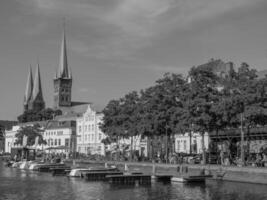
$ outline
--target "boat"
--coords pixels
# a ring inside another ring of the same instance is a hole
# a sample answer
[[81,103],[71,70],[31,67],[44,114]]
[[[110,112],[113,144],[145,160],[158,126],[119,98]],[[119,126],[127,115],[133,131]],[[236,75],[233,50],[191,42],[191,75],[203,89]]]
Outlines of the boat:
[[30,170],[38,170],[38,167],[42,165],[43,163],[36,162],[32,162],[31,164],[30,162],[29,169]]
[[107,172],[120,171],[115,167],[91,167],[89,168],[74,168],[70,170],[70,172],[68,176],[71,177],[82,177],[88,172]]
[[20,163],[19,169],[28,169],[29,167],[29,162],[25,161],[22,161],[21,165]]
[[90,168],[73,168],[75,169],[71,169],[69,175],[67,176],[72,177],[82,177],[82,174],[87,172],[91,171]]
[[188,176],[172,177],[171,180],[173,182],[189,183],[204,183],[206,179],[206,178],[210,178],[213,176],[211,175],[188,175]]
[[12,164],[12,168],[19,168],[22,163],[20,160],[19,162],[15,162]]

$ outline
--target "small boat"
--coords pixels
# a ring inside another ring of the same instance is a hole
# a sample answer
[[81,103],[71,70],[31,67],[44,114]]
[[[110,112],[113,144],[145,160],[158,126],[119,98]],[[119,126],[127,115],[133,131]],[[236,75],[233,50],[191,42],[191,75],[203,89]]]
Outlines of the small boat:
[[13,168],[19,168],[22,163],[21,161],[17,162],[14,162],[12,165]]
[[28,169],[29,167],[29,163],[26,161],[24,161],[20,164],[19,169]]
[[107,172],[120,171],[115,167],[91,167],[89,168],[74,168],[70,170],[70,172],[68,176],[71,177],[82,177],[88,172]]
[[82,174],[87,172],[91,171],[90,168],[74,168],[73,170],[72,168],[68,176],[71,177],[82,177]]
[[42,165],[42,163],[35,162],[31,162],[33,163],[30,163],[29,168],[29,170],[38,170],[38,167]]
[[206,179],[206,178],[210,178],[213,176],[211,175],[189,175],[189,176],[173,177],[171,179],[172,182],[190,183],[204,183]]

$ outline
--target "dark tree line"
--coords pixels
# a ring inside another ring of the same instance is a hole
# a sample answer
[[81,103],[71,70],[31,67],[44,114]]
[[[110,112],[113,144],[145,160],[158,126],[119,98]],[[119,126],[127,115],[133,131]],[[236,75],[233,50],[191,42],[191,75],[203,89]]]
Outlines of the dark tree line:
[[[243,63],[237,70],[230,68],[225,74],[215,73],[212,69],[214,63],[212,61],[205,66],[192,67],[186,77],[180,74],[173,74],[167,73],[152,86],[139,92],[134,91],[127,94],[123,97],[119,99],[110,101],[103,111],[104,115],[103,122],[101,126],[102,131],[107,134],[111,141],[115,141],[121,138],[127,138],[138,135],[147,136],[149,140],[158,137],[165,138],[167,145],[165,153],[167,154],[174,151],[174,135],[188,133],[192,131],[200,133],[204,137],[204,133],[216,132],[226,130],[232,128],[239,128],[241,124],[248,130],[253,127],[266,125],[267,119],[267,97],[266,93],[267,85],[267,78],[258,79],[256,70],[250,68],[249,64]],[[202,139],[203,160],[205,161],[204,139]]]
[[37,121],[44,121],[53,119],[54,117],[58,115],[62,115],[62,111],[60,110],[54,110],[50,108],[47,108],[40,111],[30,110],[25,111],[19,116],[18,117],[18,121],[21,123]]

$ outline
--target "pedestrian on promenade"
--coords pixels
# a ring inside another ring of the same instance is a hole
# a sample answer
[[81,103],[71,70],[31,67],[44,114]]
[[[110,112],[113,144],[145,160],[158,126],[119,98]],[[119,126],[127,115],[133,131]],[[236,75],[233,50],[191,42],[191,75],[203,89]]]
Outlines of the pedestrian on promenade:
[[224,153],[221,149],[220,153],[221,165],[224,165]]

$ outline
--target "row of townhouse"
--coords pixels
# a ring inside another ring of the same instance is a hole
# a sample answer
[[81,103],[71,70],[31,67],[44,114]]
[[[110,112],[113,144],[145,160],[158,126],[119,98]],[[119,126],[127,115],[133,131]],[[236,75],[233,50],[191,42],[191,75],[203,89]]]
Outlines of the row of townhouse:
[[[35,147],[50,153],[54,152],[57,153],[65,153],[78,152],[84,154],[94,154],[105,155],[106,150],[111,151],[114,149],[112,145],[106,146],[101,141],[107,137],[101,130],[100,127],[104,114],[94,111],[89,103],[84,112],[78,116],[62,116],[55,119],[44,122],[34,122],[39,124],[44,129],[43,134],[43,138],[47,144]],[[187,133],[182,135],[177,133],[175,136],[175,152],[180,153],[178,152],[189,153],[191,147],[191,152],[196,153],[202,153],[202,137],[196,133],[192,133],[191,136]],[[134,151],[139,151],[139,155],[148,156],[149,146],[147,139],[136,135],[134,138],[122,139],[118,142],[120,151],[123,147],[128,146],[128,150],[131,149],[131,144]],[[21,127],[31,125],[34,123],[26,123],[13,126],[11,130],[6,131],[5,135],[5,152],[11,152],[11,148],[16,146],[14,143],[16,139],[15,135]],[[205,148],[208,149],[209,139],[207,133],[204,137]]]
[[87,154],[96,154],[105,155],[105,149],[104,145],[101,141],[106,137],[99,128],[103,115],[93,110],[90,104],[88,104],[86,109],[82,114],[73,116],[61,116],[55,119],[42,122],[34,122],[24,123],[13,126],[11,130],[5,130],[5,152],[11,152],[11,148],[18,147],[21,145],[15,145],[16,135],[21,127],[30,126],[37,123],[42,127],[43,131],[43,138],[47,144],[43,145],[36,146],[35,148],[45,150],[46,152],[65,153],[77,152]]

